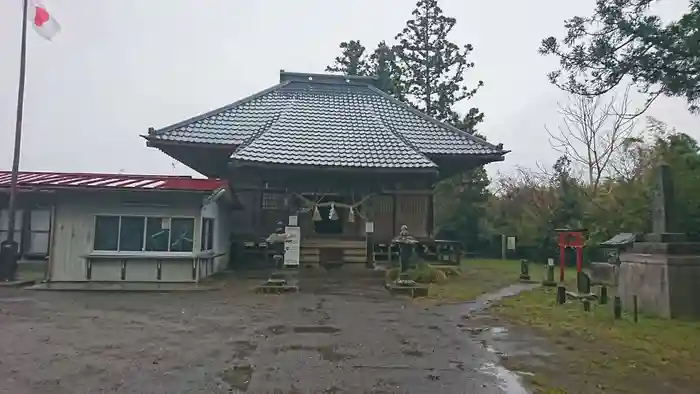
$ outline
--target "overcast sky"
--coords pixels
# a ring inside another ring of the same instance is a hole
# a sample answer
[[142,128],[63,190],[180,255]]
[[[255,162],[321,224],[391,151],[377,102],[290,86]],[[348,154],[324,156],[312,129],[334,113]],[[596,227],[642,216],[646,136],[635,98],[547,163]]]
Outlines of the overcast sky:
[[[29,29],[25,115],[21,170],[187,174],[192,172],[155,149],[147,148],[140,136],[151,126],[159,128],[227,104],[277,83],[280,69],[301,72],[320,72],[339,53],[338,42],[357,38],[370,48],[381,40],[391,40],[404,25],[414,7],[414,0],[159,0],[47,0],[43,2],[62,25],[62,33],[49,43]],[[557,127],[556,102],[566,97],[548,82],[545,74],[556,66],[556,61],[537,55],[538,42],[547,35],[561,35],[565,17],[589,13],[593,6],[593,0],[512,0],[490,1],[441,0],[444,11],[459,20],[450,39],[460,44],[473,43],[476,66],[467,76],[468,81],[484,80],[485,86],[471,101],[459,103],[460,110],[477,105],[487,116],[479,131],[512,151],[504,163],[489,166],[489,172],[507,171],[517,165],[533,166],[536,160],[551,164],[557,156],[550,148],[544,126]],[[10,169],[15,117],[21,23],[21,0],[0,0],[0,168]],[[700,139],[700,119],[687,113],[684,101],[666,99],[658,101],[649,113],[691,135]],[[674,16],[687,8],[687,0],[664,0],[663,15]]]

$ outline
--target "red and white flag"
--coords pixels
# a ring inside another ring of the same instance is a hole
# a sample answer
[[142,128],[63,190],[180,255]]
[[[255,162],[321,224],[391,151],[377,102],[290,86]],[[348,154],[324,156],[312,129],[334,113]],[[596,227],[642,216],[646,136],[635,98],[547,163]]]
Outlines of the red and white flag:
[[46,7],[37,2],[31,1],[29,7],[29,11],[28,15],[35,31],[42,37],[50,41],[60,32],[61,28],[60,24],[56,20],[48,11]]

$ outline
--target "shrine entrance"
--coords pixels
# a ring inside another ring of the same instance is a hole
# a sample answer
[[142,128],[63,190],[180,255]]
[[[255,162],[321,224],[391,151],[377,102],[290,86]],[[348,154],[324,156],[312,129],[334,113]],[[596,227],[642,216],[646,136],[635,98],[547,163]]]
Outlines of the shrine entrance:
[[314,221],[314,233],[320,235],[341,235],[343,232],[343,222],[339,217],[334,220],[329,218],[331,207],[319,207],[318,209],[321,217],[320,220]]
[[[314,214],[313,224],[314,228],[314,233],[318,235],[342,235],[344,231],[344,222],[347,221],[347,214],[343,216],[343,209],[334,205],[322,205],[317,207],[318,211],[318,215]],[[342,204],[346,203],[346,199],[339,196],[334,196],[326,199],[326,200]]]

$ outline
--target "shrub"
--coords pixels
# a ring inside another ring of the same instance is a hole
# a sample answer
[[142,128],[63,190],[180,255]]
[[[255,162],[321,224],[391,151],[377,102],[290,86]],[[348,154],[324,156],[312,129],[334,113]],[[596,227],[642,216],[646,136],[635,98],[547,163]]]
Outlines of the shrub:
[[[426,284],[443,282],[450,277],[459,276],[459,270],[455,269],[452,267],[435,267],[425,263],[420,263],[414,268],[407,271],[408,277],[418,283]],[[387,282],[393,282],[398,278],[400,269],[397,267],[387,270],[385,276]]]
[[386,271],[385,275],[386,279],[387,282],[391,282],[395,281],[398,277],[399,273],[399,268],[395,268],[392,268]]
[[448,266],[433,266],[434,268],[439,270],[443,272],[446,276],[448,278],[458,277],[461,275],[461,271],[458,267]]
[[432,283],[437,283],[447,280],[447,275],[443,271],[432,266],[426,263],[420,263],[417,267],[410,271],[410,275],[412,279],[419,283],[427,284]]

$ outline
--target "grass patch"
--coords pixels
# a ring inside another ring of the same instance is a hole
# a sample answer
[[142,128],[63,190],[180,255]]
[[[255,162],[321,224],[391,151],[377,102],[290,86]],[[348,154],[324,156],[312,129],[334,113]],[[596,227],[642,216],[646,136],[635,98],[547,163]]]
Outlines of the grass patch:
[[[580,302],[569,302],[563,306],[555,305],[555,288],[539,288],[502,301],[491,309],[493,315],[511,324],[533,330],[551,343],[555,354],[543,363],[533,363],[525,357],[506,360],[506,365],[511,368],[536,373],[529,380],[537,393],[697,393],[700,382],[700,323],[675,321],[640,316],[639,322],[635,324],[630,315],[624,315],[622,320],[615,321],[612,309],[612,293],[610,304],[604,305],[592,304],[591,312],[584,312]],[[573,289],[573,282],[566,287]],[[575,278],[572,273],[567,278]]]
[[[439,265],[432,266],[445,272],[446,280],[430,284],[428,299],[445,302],[471,301],[486,293],[498,290],[518,282],[520,270],[520,262],[512,260],[476,259],[472,260],[463,260],[459,267]],[[541,279],[543,272],[542,267],[531,264],[530,269],[531,278],[535,280]]]

